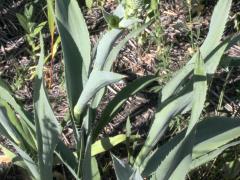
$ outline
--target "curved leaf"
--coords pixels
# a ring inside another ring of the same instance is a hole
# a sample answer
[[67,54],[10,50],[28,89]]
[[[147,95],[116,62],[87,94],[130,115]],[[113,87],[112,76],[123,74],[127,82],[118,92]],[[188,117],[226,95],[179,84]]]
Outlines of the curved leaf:
[[90,75],[89,79],[86,84],[83,91],[80,96],[76,105],[74,108],[74,115],[76,119],[79,119],[80,115],[88,102],[100,89],[110,84],[117,82],[125,77],[125,76],[115,73],[104,71],[97,71],[93,70]]
[[61,131],[60,126],[52,110],[47,97],[43,81],[43,75],[44,55],[43,39],[40,35],[40,41],[41,51],[38,65],[37,70],[37,74],[35,82],[34,95],[34,105],[35,115],[36,131],[38,150],[38,157],[40,173],[41,179],[52,179],[52,173],[53,153],[55,148],[58,142],[58,135],[59,137]]
[[73,113],[73,109],[83,89],[83,85],[86,83],[88,76],[88,71],[89,73],[91,59],[90,54],[91,47],[90,42],[88,30],[82,14],[80,9],[76,0],[56,0],[56,21],[57,25],[61,38],[62,45],[63,49],[65,73],[68,99],[70,107],[71,113]]
[[[197,164],[197,159],[202,157],[210,153],[223,146],[229,142],[240,136],[239,132],[240,130],[240,121],[238,118],[218,117],[210,117],[212,118],[207,118],[197,124],[196,131],[195,145],[194,146],[192,155],[193,163],[192,167],[198,167],[193,164]],[[158,167],[169,151],[175,147],[184,137],[186,130],[174,136],[175,137],[165,144],[156,149],[153,153],[144,160],[142,168],[144,169],[142,173],[144,176],[148,176],[155,172]],[[209,155],[209,159],[205,162],[212,160]],[[212,156],[213,159],[216,156]],[[158,159],[158,161],[155,160]]]
[[[222,37],[225,27],[230,10],[232,0],[223,0],[225,1],[220,0],[215,7],[214,10],[211,20],[209,32],[206,39],[200,49],[203,59],[205,59],[216,47],[219,43]],[[197,58],[197,54],[195,54],[192,59],[188,62],[186,66],[177,73],[176,74],[172,80],[168,82],[166,86],[163,88],[162,93],[162,101],[163,101],[170,97],[181,83],[188,75],[193,69],[193,67],[192,63],[195,62],[195,58]]]
[[118,93],[114,99],[110,102],[104,110],[93,132],[93,140],[95,140],[102,129],[111,121],[113,117],[117,114],[121,107],[129,97],[135,94],[140,91],[153,82],[157,80],[156,76],[146,76],[137,79],[131,83],[129,84]]

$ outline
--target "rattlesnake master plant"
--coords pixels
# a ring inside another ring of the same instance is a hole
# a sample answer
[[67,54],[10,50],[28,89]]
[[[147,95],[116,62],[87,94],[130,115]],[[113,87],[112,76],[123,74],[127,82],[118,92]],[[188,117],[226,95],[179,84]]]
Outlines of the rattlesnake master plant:
[[[137,136],[131,135],[129,121],[127,127],[127,135],[121,135],[96,141],[100,132],[115,116],[129,97],[140,91],[153,82],[158,80],[158,76],[147,76],[139,78],[129,84],[106,106],[96,123],[96,109],[104,93],[104,87],[109,84],[120,80],[126,76],[111,72],[111,66],[117,55],[127,41],[141,32],[151,23],[145,24],[131,32],[114,46],[115,42],[124,30],[124,28],[112,28],[104,34],[95,48],[91,50],[89,35],[83,16],[75,0],[56,0],[56,22],[61,38],[65,69],[66,89],[68,98],[70,115],[68,121],[72,124],[76,146],[75,150],[70,150],[59,138],[62,128],[56,119],[50,105],[44,85],[43,67],[44,63],[44,51],[43,40],[40,36],[41,50],[34,90],[34,116],[28,113],[17,103],[9,89],[1,79],[0,84],[0,133],[6,137],[15,148],[18,155],[5,148],[1,150],[17,165],[27,170],[31,179],[53,179],[52,167],[58,163],[63,164],[69,171],[75,179],[101,179],[98,164],[95,157],[100,153],[108,150],[114,146],[129,139],[137,140]],[[157,111],[148,135],[140,152],[134,157],[130,154],[132,160],[128,165],[112,154],[113,163],[117,179],[123,180],[130,179],[142,179],[146,177],[150,179],[165,180],[171,179],[175,180],[184,179],[187,173],[193,169],[213,159],[227,148],[239,144],[239,141],[232,141],[240,136],[240,119],[221,117],[200,118],[204,105],[209,81],[220,63],[228,64],[223,54],[235,43],[240,39],[240,35],[228,38],[221,42],[232,0],[221,0],[217,4],[213,13],[208,35],[203,44],[189,62],[160,91]],[[178,134],[161,146],[157,146],[159,141],[168,127],[171,120],[177,115],[191,110],[191,116],[188,128]],[[125,21],[123,8],[119,6],[113,14],[124,20],[119,23],[130,25],[136,21]]]

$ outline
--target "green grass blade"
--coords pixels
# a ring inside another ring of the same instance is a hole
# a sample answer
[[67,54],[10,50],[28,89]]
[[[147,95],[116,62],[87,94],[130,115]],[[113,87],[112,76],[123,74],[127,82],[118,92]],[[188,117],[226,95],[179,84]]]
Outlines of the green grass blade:
[[150,84],[158,79],[154,76],[146,76],[137,79],[128,85],[121,91],[117,94],[115,98],[110,102],[104,110],[93,132],[93,140],[96,140],[97,137],[100,132],[112,119],[118,112],[123,104],[124,104],[129,97],[135,94],[143,89]]
[[35,120],[36,126],[36,130],[38,150],[38,157],[41,179],[52,179],[52,173],[53,153],[55,148],[58,142],[58,137],[60,134],[60,130],[61,132],[60,126],[52,110],[47,97],[44,85],[43,75],[44,57],[44,49],[42,36],[40,36],[40,41],[41,51],[38,65],[37,70],[37,74],[35,82],[34,97]]

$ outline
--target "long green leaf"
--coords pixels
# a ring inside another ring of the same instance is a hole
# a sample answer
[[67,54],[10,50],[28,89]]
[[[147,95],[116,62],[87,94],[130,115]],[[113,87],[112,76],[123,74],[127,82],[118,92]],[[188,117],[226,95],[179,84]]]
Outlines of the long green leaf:
[[204,63],[199,52],[197,60],[195,64],[194,77],[193,101],[192,104],[193,104],[191,116],[189,126],[186,133],[184,139],[180,143],[175,146],[173,150],[169,149],[169,153],[163,161],[155,172],[153,176],[158,177],[161,175],[161,179],[165,180],[171,179],[173,180],[177,178],[184,179],[186,175],[189,170],[192,159],[192,152],[194,144],[196,131],[195,132],[195,127],[200,117],[200,115],[204,107],[206,96],[207,91],[206,74],[204,67]]
[[[203,59],[205,59],[216,47],[219,43],[222,37],[225,27],[229,13],[232,1],[233,0],[219,0],[218,3],[214,9],[214,10],[211,21],[210,26],[209,32],[206,39],[200,49]],[[162,102],[171,96],[184,79],[186,78],[193,69],[195,67],[191,64],[194,63],[196,58],[197,58],[197,54],[195,54],[185,67],[178,72],[171,81],[169,81],[162,91],[162,95],[161,98]]]
[[11,92],[6,84],[0,79],[0,98],[6,101],[14,110],[21,118],[29,127],[30,130],[33,131],[35,130],[34,125],[34,123],[29,114],[27,114],[22,107],[24,106],[19,105],[14,98],[13,94]]
[[[145,144],[139,154],[136,161],[135,162],[135,166],[142,164],[142,160],[143,160],[147,157],[149,153],[163,135],[166,130],[171,119],[173,117],[182,112],[186,112],[190,110],[192,106],[191,102],[192,102],[193,95],[192,88],[192,80],[188,80],[188,81],[182,90],[176,94],[177,95],[172,96],[165,101],[164,102],[160,102],[159,109],[155,115],[155,119],[153,123],[149,132],[149,134],[145,142]],[[225,50],[229,48],[229,46],[235,43],[240,39],[240,35],[233,37],[225,40],[216,47],[210,54],[207,58],[209,60],[205,63],[205,67],[207,71],[211,74],[215,71],[217,66],[220,61],[223,54],[224,54]]]
[[117,46],[112,49],[107,57],[106,61],[104,63],[103,69],[107,71],[109,71],[111,68],[114,61],[117,57],[120,51],[124,46],[130,39],[135,37],[137,36],[153,22],[151,21],[149,22],[145,24],[144,24],[138,28],[133,30],[122,40],[117,44]]
[[61,38],[62,43],[65,67],[65,76],[66,80],[67,92],[71,113],[73,113],[73,109],[83,89],[83,85],[86,83],[88,76],[88,71],[89,73],[91,59],[90,54],[91,47],[90,42],[89,35],[86,24],[84,20],[83,16],[76,0],[56,0],[56,19],[57,25]]
[[[139,34],[147,27],[152,23],[150,22],[149,22],[132,31],[122,40],[110,51],[109,52],[107,56],[101,65],[102,69],[106,71],[110,71],[113,63],[116,59],[119,53],[124,46],[130,39],[135,37]],[[103,95],[104,95],[104,88],[97,93],[97,94],[92,103],[92,107],[95,108],[97,107],[101,100]]]
[[153,82],[157,80],[158,79],[154,76],[146,76],[138,79],[127,85],[124,89],[119,92],[116,96],[107,106],[104,110],[93,132],[93,140],[97,140],[96,139],[101,130],[111,121],[113,117],[117,114],[121,107],[129,97],[135,94],[140,91]]
[[20,148],[16,144],[12,143],[12,144],[16,150],[17,152],[23,160],[26,165],[26,166],[33,176],[34,178],[38,180],[39,178],[40,180],[40,173],[39,173],[37,165],[27,153]]
[[186,91],[183,91],[180,95],[172,97],[171,99],[161,106],[160,105],[159,110],[155,115],[155,119],[152,125],[145,143],[137,157],[134,165],[135,167],[136,168],[142,165],[142,163],[155,146],[161,137],[162,137],[169,125],[171,118],[178,114],[188,106],[191,102],[192,101],[190,97],[192,97],[193,93],[192,94],[191,89],[186,89]]
[[[194,164],[197,164],[197,159],[204,156],[221,147],[240,136],[239,132],[240,130],[240,122],[238,118],[216,117],[210,117],[212,118],[207,118],[197,124],[196,131],[195,145],[194,145],[192,157]],[[145,176],[148,176],[155,172],[164,158],[165,158],[170,149],[172,149],[184,138],[186,131],[183,131],[177,135],[172,139],[168,142],[162,146],[156,149],[151,155],[147,157],[143,163],[145,166],[143,167],[144,171],[141,173]],[[208,161],[212,160],[210,157]],[[211,157],[214,158],[215,156]],[[192,165],[195,167],[197,166]],[[158,159],[158,161],[155,160]]]
[[130,179],[130,178],[134,172],[134,170],[127,164],[122,161],[112,154],[111,154],[113,162],[115,173],[117,177],[118,180],[125,180]]
[[54,35],[55,27],[55,21],[54,10],[53,6],[54,8],[54,0],[47,0],[47,8],[48,20],[48,24],[50,32],[51,37],[55,36]]
[[222,152],[230,147],[235,146],[240,144],[240,141],[234,141],[236,142],[229,143],[218,148],[217,149],[207,153],[201,156],[194,159],[191,164],[191,170],[192,170],[210,161],[211,160],[212,160],[222,153]]
[[92,157],[91,160],[92,174],[92,180],[100,180],[101,179],[99,170],[96,158],[94,157]]
[[77,172],[77,159],[74,155],[72,151],[66,146],[65,145],[62,141],[59,141],[58,145],[56,146],[55,153],[57,156],[61,161],[67,168],[72,175],[73,175],[75,179],[80,180],[80,179],[77,175],[76,170]]
[[93,179],[91,178],[95,175],[94,174],[97,170],[98,169],[93,169],[92,164],[91,150],[92,138],[91,133],[87,138],[86,146],[85,147],[84,156],[82,164],[82,169],[83,179]]
[[[121,143],[125,142],[127,138],[125,134],[121,134],[117,135],[113,137],[109,137],[103,138],[97,141],[93,144],[92,145],[91,156],[94,156],[103,152],[107,151]],[[138,136],[129,136],[130,140],[134,140],[138,138]]]
[[125,76],[115,73],[104,71],[97,71],[93,70],[82,93],[79,98],[79,99],[75,107],[74,108],[74,117],[75,115],[76,119],[79,119],[80,115],[84,109],[89,100],[102,88],[112,83],[113,83],[117,82],[125,77]]
[[21,141],[21,137],[19,133],[15,128],[13,124],[13,121],[16,121],[16,118],[14,117],[10,117],[9,114],[9,109],[8,105],[4,101],[0,99],[0,133],[5,136],[10,140],[19,145],[20,145]]
[[101,70],[105,62],[108,55],[114,44],[116,40],[121,34],[123,30],[121,29],[113,29],[109,31],[104,35],[103,35],[102,39],[99,41],[97,51],[96,58],[94,64],[94,69],[97,70]]
[[47,97],[44,85],[43,77],[44,55],[44,51],[43,40],[41,36],[40,37],[40,41],[41,51],[37,70],[37,74],[35,83],[34,96],[34,104],[35,116],[36,130],[38,150],[38,157],[40,173],[41,179],[52,179],[52,173],[53,153],[55,148],[58,142],[58,137],[60,134],[60,130],[61,132],[60,126],[52,110]]
[[[27,144],[32,148],[35,150],[36,150],[35,142],[34,142],[32,138],[33,137],[32,133],[31,135],[28,128],[24,121],[22,121],[18,119],[17,118],[14,111],[13,110],[7,103],[7,102],[2,99],[0,99],[1,112],[0,115],[1,118],[0,125],[2,127],[0,131],[7,137],[13,140],[14,138],[18,138],[13,141],[17,144],[21,143],[20,144],[21,146],[25,146]],[[3,132],[4,130],[5,132],[5,133]]]

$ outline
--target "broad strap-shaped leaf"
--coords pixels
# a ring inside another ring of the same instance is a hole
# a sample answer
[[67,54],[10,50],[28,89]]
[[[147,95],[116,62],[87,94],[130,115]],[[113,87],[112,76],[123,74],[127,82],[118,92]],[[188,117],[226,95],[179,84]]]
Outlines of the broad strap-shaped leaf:
[[[107,151],[121,143],[125,142],[127,138],[125,134],[120,134],[118,135],[117,135],[113,137],[106,137],[101,139],[97,141],[93,144],[92,145],[91,152],[91,156],[94,156],[103,152]],[[139,137],[137,136],[129,136],[130,139],[133,140],[137,139]]]
[[180,143],[175,146],[173,150],[170,149],[168,154],[155,172],[153,176],[159,177],[164,180],[172,179],[173,180],[177,178],[181,179],[185,179],[185,177],[190,168],[190,166],[192,159],[192,152],[194,144],[196,131],[195,128],[198,121],[200,117],[202,110],[203,110],[206,97],[207,89],[206,73],[204,67],[204,63],[202,58],[200,52],[198,54],[197,62],[195,62],[194,77],[193,101],[192,104],[193,104],[191,116],[188,128],[184,138]]
[[[114,11],[113,10],[113,15],[117,16],[120,20],[121,19],[124,17],[124,9],[122,5],[120,3]],[[101,36],[97,41],[97,42],[94,46],[92,50],[92,59],[95,59],[97,51],[98,45],[101,40],[103,40],[103,36],[107,36],[105,35],[109,32],[108,30],[105,34],[101,35]]]
[[[206,39],[200,49],[203,59],[205,59],[216,47],[219,43],[222,37],[225,27],[230,10],[232,0],[219,0],[216,6],[215,6],[213,14],[211,20],[209,32]],[[169,81],[163,89],[161,98],[162,102],[164,101],[171,96],[184,79],[186,78],[193,69],[195,67],[191,64],[194,63],[196,58],[197,58],[197,54],[195,54],[185,67],[178,72],[171,81]]]
[[85,84],[87,80],[90,67],[91,58],[90,55],[90,51],[91,49],[89,35],[86,24],[84,20],[83,16],[76,0],[56,0],[56,21],[59,32],[61,37],[64,59],[65,74],[67,90],[68,99],[70,107],[71,113],[73,113],[73,109],[83,89],[83,85]]
[[92,179],[93,176],[94,178],[94,172],[95,174],[98,170],[99,169],[94,169],[92,168],[97,168],[97,166],[92,166],[91,148],[92,142],[92,137],[91,132],[86,139],[86,143],[84,152],[84,156],[82,164],[82,172],[83,176],[82,179]]
[[107,71],[111,71],[110,70],[114,61],[117,57],[119,53],[126,43],[131,39],[137,36],[147,28],[152,22],[153,21],[151,21],[147,23],[142,25],[136,29],[133,30],[116,45],[117,46],[113,48],[108,55],[106,61],[104,63],[103,69]]
[[95,157],[92,157],[91,160],[92,174],[92,180],[100,180],[101,178],[98,166],[97,161]]
[[[204,156],[206,156],[210,153],[225,145],[229,142],[235,139],[240,136],[239,132],[240,130],[240,121],[238,118],[218,117],[211,117],[204,120],[198,123],[196,128],[195,145],[194,145],[192,157],[193,163],[192,167],[197,167],[197,159],[203,157],[205,163],[211,160],[216,156],[207,156],[210,158],[205,160]],[[144,165],[142,174],[145,176],[149,176],[154,173],[161,163],[166,156],[170,149],[172,149],[181,142],[185,135],[186,131],[184,131],[175,136],[175,137],[165,144],[156,149],[151,155],[147,157],[143,163]],[[199,163],[200,166],[203,163]],[[158,161],[155,160],[158,159]]]
[[236,142],[229,143],[218,148],[217,149],[207,153],[201,156],[194,159],[193,160],[191,164],[191,170],[192,170],[212,160],[222,153],[222,152],[230,147],[235,146],[240,144],[240,141],[234,141]]
[[7,102],[2,99],[0,99],[0,124],[1,128],[0,133],[16,143],[17,144],[22,147],[28,145],[31,147],[31,150],[36,150],[36,146],[34,141],[32,137],[33,137],[33,133],[32,135],[31,133],[28,128],[29,128],[25,123],[25,122],[18,119],[17,118],[15,113],[11,107],[9,106]]
[[11,110],[7,103],[3,100],[0,99],[0,134],[6,137],[11,141],[19,145],[20,145],[21,141],[21,137],[19,133],[15,128],[17,128],[13,125],[15,124],[14,121],[16,122],[16,117],[14,116],[10,117],[12,116],[8,113],[12,113],[9,111]]
[[129,179],[130,180],[143,180],[143,179],[139,171],[140,170],[135,170]]
[[188,128],[186,134],[187,135],[192,131],[193,131],[196,125],[199,120],[201,114],[204,107],[205,102],[207,93],[207,84],[206,71],[204,66],[204,62],[202,58],[201,52],[199,50],[198,55],[198,57],[195,63],[194,75],[193,79],[194,81],[193,88],[193,92],[192,111],[191,116]]
[[77,159],[74,155],[72,151],[61,141],[60,140],[57,146],[56,145],[55,153],[57,156],[61,161],[67,168],[72,175],[73,175],[75,179],[80,180],[80,179],[77,175],[76,170],[77,172],[77,165],[78,167]]
[[[171,119],[173,117],[180,113],[189,111],[190,110],[192,106],[191,102],[192,102],[193,95],[192,88],[192,80],[188,80],[188,81],[182,90],[176,94],[177,95],[172,96],[165,101],[164,102],[160,102],[159,109],[155,115],[155,119],[153,123],[149,132],[149,134],[145,142],[145,144],[139,154],[136,161],[135,160],[135,165],[139,165],[142,164],[142,160],[143,160],[147,157],[149,153],[163,135],[166,130]],[[211,56],[207,58],[212,60],[205,63],[205,67],[207,71],[213,72],[214,69],[209,69],[209,67],[217,67],[216,65],[220,60],[222,56],[226,49],[240,39],[240,35],[234,37],[230,38],[227,39],[218,45],[209,56]]]
[[23,106],[18,104],[14,98],[13,94],[5,83],[0,79],[0,98],[6,101],[14,110],[21,118],[29,127],[29,129],[33,131],[35,130],[34,126],[34,122],[33,121],[28,113],[24,111]]
[[28,170],[32,175],[35,179],[40,179],[40,175],[37,164],[32,159],[27,153],[20,148],[16,144],[12,143],[12,144],[16,150],[16,151],[22,159],[26,165],[26,166],[28,169]]
[[74,108],[74,115],[76,119],[79,119],[80,115],[84,109],[90,99],[102,88],[108,85],[119,81],[125,77],[125,76],[115,73],[104,71],[96,71],[94,69],[91,73],[91,74],[83,91],[80,96],[76,105]]
[[96,58],[95,60],[93,69],[97,70],[101,70],[102,69],[108,55],[118,37],[120,36],[123,30],[121,29],[112,29],[104,34],[98,44]]
[[135,94],[145,88],[150,84],[157,80],[156,76],[146,76],[137,79],[131,83],[129,84],[118,93],[115,97],[107,106],[104,110],[93,132],[93,140],[96,140],[97,137],[100,132],[112,119],[119,111],[122,106],[126,101],[129,97]]
[[220,66],[224,68],[227,67],[229,67],[230,65],[230,67],[234,66],[238,67],[236,66],[240,66],[240,57],[236,57],[228,56],[227,55],[225,56],[221,59]]
[[[146,139],[145,143],[137,157],[134,166],[136,168],[141,166],[143,161],[153,149],[157,143],[164,134],[169,125],[169,123],[172,118],[173,117],[178,114],[187,107],[188,104],[191,103],[191,98],[193,94],[190,86],[188,90],[187,88],[186,91],[184,91],[179,95],[173,97],[168,101],[163,104],[159,108],[158,112],[155,114],[155,118],[152,125],[151,126],[148,136]],[[141,173],[142,169],[140,169]]]
[[[56,0],[56,14],[57,22],[59,22],[64,26],[71,36],[77,46],[82,58],[84,66],[85,66],[86,73],[88,73],[90,67],[91,57],[90,58],[91,47],[88,29],[82,13],[80,7],[79,9],[78,2],[75,0],[67,0],[63,1],[59,0]],[[61,30],[59,28],[61,36],[65,36],[65,34],[61,34]]]
[[130,179],[130,178],[134,172],[134,171],[130,166],[119,159],[115,156],[116,155],[111,154],[113,162],[115,173],[117,177],[118,180],[125,180]]
[[[108,71],[110,71],[113,63],[116,59],[120,51],[124,46],[130,39],[135,37],[139,34],[147,27],[152,23],[150,22],[148,23],[147,23],[134,30],[133,30],[110,51],[109,52],[105,60],[104,59],[104,64],[102,66],[103,70]],[[96,108],[100,102],[105,91],[103,89],[99,91],[93,100],[92,105],[93,108]],[[131,24],[134,22],[130,22]]]
[[[119,22],[115,22],[121,24],[122,27],[121,29],[117,28],[116,27],[108,31],[103,35],[98,44],[96,58],[95,60],[93,69],[98,70],[104,69],[106,62],[109,55],[112,51],[113,46],[116,41],[120,36],[123,32],[124,29],[123,28],[126,28],[135,23],[139,21],[136,19],[131,19],[125,20],[127,19],[123,19]],[[118,42],[118,51],[115,50],[115,53],[112,55],[111,56],[115,55],[117,56],[120,50],[123,47],[129,39],[134,37],[143,30],[141,27],[134,31],[136,33],[131,33],[131,35],[126,38],[123,39],[125,40],[121,40],[120,46]],[[120,19],[117,15],[115,18],[115,15],[107,15],[111,17],[111,19]],[[147,23],[145,29],[149,24],[151,23]],[[140,31],[139,33],[139,29],[142,29]],[[107,16],[106,14],[105,12],[105,16]],[[120,47],[121,47],[120,49],[119,48]]]
[[51,37],[53,38],[55,29],[55,23],[54,8],[54,0],[47,0],[47,7],[48,23],[49,29]]
[[40,41],[41,51],[38,65],[37,70],[37,74],[35,82],[34,97],[35,122],[36,126],[36,131],[38,150],[38,157],[40,173],[41,179],[52,179],[52,173],[53,153],[55,148],[58,142],[58,135],[59,137],[61,131],[60,126],[53,112],[48,100],[45,89],[44,84],[43,76],[44,56],[44,49],[42,36],[40,36]]

